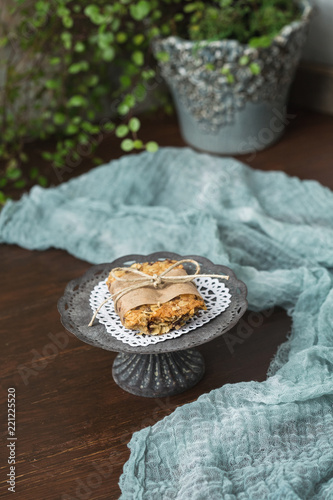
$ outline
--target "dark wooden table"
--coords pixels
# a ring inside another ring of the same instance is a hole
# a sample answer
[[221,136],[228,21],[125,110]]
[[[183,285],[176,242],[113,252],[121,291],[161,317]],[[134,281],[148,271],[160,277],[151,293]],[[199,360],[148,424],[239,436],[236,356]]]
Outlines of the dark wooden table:
[[[247,312],[241,323],[226,335],[198,348],[206,359],[206,373],[202,381],[191,390],[172,398],[147,399],[130,395],[116,386],[111,375],[111,367],[115,354],[82,343],[62,328],[56,304],[68,281],[83,274],[91,266],[62,251],[52,249],[44,252],[29,251],[13,246],[2,245],[0,249],[1,283],[1,408],[3,420],[1,447],[1,483],[0,498],[10,498],[6,482],[9,470],[7,440],[7,388],[16,388],[16,486],[17,498],[29,500],[78,499],[109,500],[119,498],[118,480],[129,454],[127,446],[133,432],[156,422],[172,412],[177,406],[194,401],[201,394],[228,383],[253,380],[261,381],[265,379],[268,366],[278,347],[286,338],[291,326],[290,321],[284,311],[276,309],[257,314]],[[259,170],[283,170],[304,179],[316,179],[325,185],[333,188],[333,117],[296,110],[284,137],[278,144],[263,152],[238,158]],[[148,121],[144,123],[142,137],[157,141],[162,145],[184,146],[175,119],[169,119],[161,122]],[[119,155],[116,139],[109,138],[100,145],[99,153],[106,161]],[[88,169],[90,161],[86,160],[80,166],[64,176],[65,180]]]

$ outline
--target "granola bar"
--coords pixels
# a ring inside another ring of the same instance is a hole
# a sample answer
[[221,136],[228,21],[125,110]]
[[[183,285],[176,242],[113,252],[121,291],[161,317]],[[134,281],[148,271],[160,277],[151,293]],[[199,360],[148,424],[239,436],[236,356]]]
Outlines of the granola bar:
[[[150,304],[142,305],[126,312],[123,319],[123,323],[126,328],[134,330],[138,330],[140,334],[159,335],[164,334],[175,328],[178,329],[182,326],[200,310],[206,308],[204,301],[201,296],[190,294],[182,294],[164,303]],[[177,261],[167,259],[163,261],[139,263],[135,263],[131,267],[139,270],[149,275],[160,274]],[[115,279],[110,274],[107,280],[107,284],[109,288]],[[117,276],[122,277],[125,272],[118,271]],[[176,268],[184,269],[181,264]]]

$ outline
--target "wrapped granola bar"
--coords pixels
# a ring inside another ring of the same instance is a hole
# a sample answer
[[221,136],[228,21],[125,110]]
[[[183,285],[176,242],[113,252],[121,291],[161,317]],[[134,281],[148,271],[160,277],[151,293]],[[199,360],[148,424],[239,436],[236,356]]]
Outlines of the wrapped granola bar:
[[[151,286],[145,286],[129,292],[121,298],[119,300],[116,305],[116,312],[118,313],[123,324],[126,328],[134,330],[150,335],[160,335],[166,333],[172,329],[179,329],[201,309],[206,309],[204,301],[193,282],[165,284],[157,289]],[[117,271],[115,276],[120,277],[130,274],[131,267],[152,276],[158,275],[165,271],[173,264],[177,262],[173,260],[165,260],[151,263],[136,263],[129,267],[127,272],[123,271]],[[111,294],[116,292],[129,285],[117,280],[110,274],[107,280],[107,284]],[[188,275],[181,264],[166,274],[172,276]],[[133,281],[135,281],[135,276],[133,272]]]

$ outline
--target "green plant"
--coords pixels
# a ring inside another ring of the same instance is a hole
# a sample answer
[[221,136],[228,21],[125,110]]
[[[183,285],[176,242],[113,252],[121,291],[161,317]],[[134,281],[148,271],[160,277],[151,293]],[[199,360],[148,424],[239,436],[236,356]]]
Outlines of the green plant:
[[[41,156],[55,168],[61,168],[72,162],[78,163],[83,156],[92,154],[103,137],[113,132],[121,141],[121,148],[125,151],[140,149],[155,151],[159,146],[154,142],[143,143],[139,136],[140,122],[135,113],[142,103],[158,89],[159,78],[151,48],[151,40],[157,36],[177,35],[196,40],[235,37],[244,43],[249,42],[253,45],[266,45],[283,25],[296,17],[296,7],[288,8],[289,0],[213,0],[209,2],[172,0],[122,0],[116,1],[96,0],[93,4],[88,0],[33,0],[29,3],[22,0],[10,0],[0,22],[1,78],[0,115],[2,176],[0,180],[0,205],[6,198],[3,191],[9,187],[20,189],[33,183],[47,184],[47,178],[35,167],[28,169],[27,143],[33,140],[44,140],[54,136],[56,141],[38,143]],[[160,93],[158,100],[150,99],[146,107],[153,109],[159,106],[170,106],[165,95]],[[156,55],[162,62],[169,56],[163,52]]]
[[[21,0],[13,0],[7,10],[7,17],[13,16],[10,22],[1,22],[0,46],[3,56],[0,72],[4,79],[0,104],[0,124],[1,130],[0,157],[3,161],[3,173],[0,183],[0,188],[7,186],[22,188],[31,179],[45,186],[45,178],[35,169],[24,177],[25,165],[28,159],[25,150],[26,142],[56,136],[55,148],[41,144],[41,156],[56,168],[62,168],[67,162],[80,161],[80,157],[92,153],[103,136],[111,132],[122,139],[121,146],[124,151],[138,149],[157,150],[157,144],[151,141],[144,144],[137,135],[140,128],[140,121],[133,116],[134,111],[157,86],[156,74],[150,47],[150,39],[160,32],[151,21],[149,28],[144,25],[144,20],[158,18],[158,12],[152,10],[159,2],[122,0],[117,2],[98,0],[93,5],[88,0],[79,2],[64,0],[39,0],[26,3]],[[0,197],[0,203],[4,201],[3,193]]]
[[296,19],[300,16],[300,11],[297,5],[289,0],[216,0],[208,3],[199,1],[189,3],[184,7],[184,11],[191,15],[187,25],[187,32],[183,34],[193,40],[209,40],[236,39],[241,43],[248,44],[253,47],[264,47],[269,46],[282,27]]

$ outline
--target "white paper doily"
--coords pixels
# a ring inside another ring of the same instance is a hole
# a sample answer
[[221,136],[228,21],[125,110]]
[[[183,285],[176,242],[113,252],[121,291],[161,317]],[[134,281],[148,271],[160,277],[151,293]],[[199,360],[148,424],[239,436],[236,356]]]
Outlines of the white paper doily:
[[[228,289],[224,283],[214,278],[196,278],[194,281],[198,290],[205,302],[207,309],[206,311],[202,310],[186,324],[177,330],[175,329],[165,334],[153,336],[152,335],[140,334],[136,331],[127,329],[123,326],[117,313],[115,312],[113,300],[111,300],[104,305],[97,315],[97,319],[105,326],[107,332],[121,341],[132,346],[145,346],[181,336],[181,335],[197,328],[208,322],[227,309],[231,301],[231,296]],[[91,293],[89,303],[94,312],[102,302],[110,296],[110,294],[105,281],[100,281],[94,288]]]

